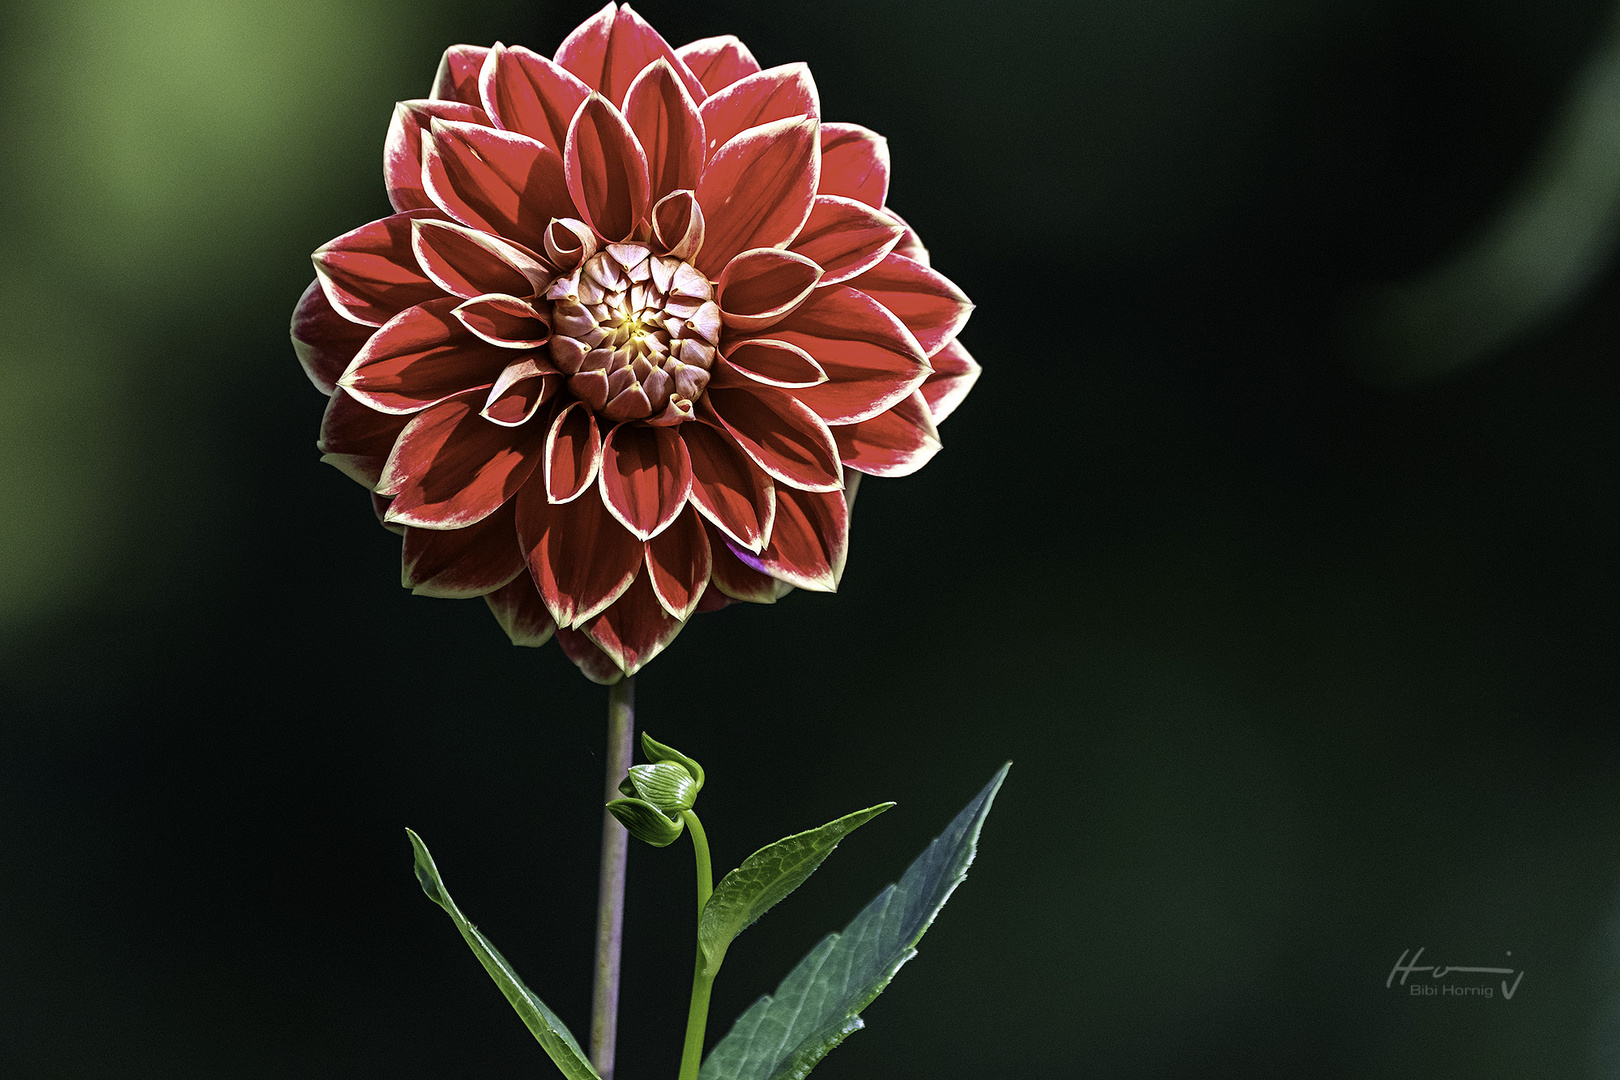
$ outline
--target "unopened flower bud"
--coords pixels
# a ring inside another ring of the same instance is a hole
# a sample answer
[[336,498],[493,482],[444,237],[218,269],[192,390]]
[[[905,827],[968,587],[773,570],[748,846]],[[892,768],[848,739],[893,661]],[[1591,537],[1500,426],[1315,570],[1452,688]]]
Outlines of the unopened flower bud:
[[698,781],[682,766],[673,761],[631,766],[627,779],[638,796],[672,817],[692,807],[698,791]]
[[626,797],[609,803],[607,807],[632,835],[654,846],[666,846],[679,836],[684,828],[683,812],[691,809],[704,780],[703,768],[694,760],[644,734],[641,741],[650,763],[631,767],[618,789]]

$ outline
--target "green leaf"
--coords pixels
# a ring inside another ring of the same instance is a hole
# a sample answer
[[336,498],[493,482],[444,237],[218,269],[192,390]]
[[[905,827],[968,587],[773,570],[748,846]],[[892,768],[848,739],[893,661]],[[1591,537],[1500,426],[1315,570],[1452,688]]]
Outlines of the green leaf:
[[568,1080],[601,1080],[587,1060],[585,1053],[560,1019],[524,985],[511,966],[485,937],[462,914],[445,889],[430,853],[421,839],[414,831],[406,829],[415,852],[415,870],[417,878],[427,896],[447,912],[474,953],[528,1028]]
[[850,814],[818,828],[785,838],[755,852],[721,880],[702,911],[698,931],[699,943],[709,972],[717,969],[731,941],[758,917],[801,885],[851,831],[895,805],[890,801]]
[[885,988],[900,967],[915,954],[915,946],[965,874],[974,857],[980,830],[1011,763],[1007,764],[910,866],[898,884],[887,887],[845,929],[822,940],[779,985],[774,996],[763,996],[741,1016],[703,1062],[698,1080],[801,1080],[834,1047],[865,1024],[858,1014]]

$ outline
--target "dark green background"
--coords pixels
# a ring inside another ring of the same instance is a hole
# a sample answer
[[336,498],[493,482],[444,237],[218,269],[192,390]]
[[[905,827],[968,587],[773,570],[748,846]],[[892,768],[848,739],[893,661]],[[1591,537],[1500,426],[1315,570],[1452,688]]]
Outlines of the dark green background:
[[[638,680],[641,724],[709,767],[702,807],[721,864],[770,840],[885,798],[900,802],[732,950],[716,991],[712,1036],[902,868],[1004,759],[1016,761],[972,873],[911,964],[816,1077],[1614,1077],[1620,1044],[1620,741],[1615,724],[1619,272],[1606,247],[1552,315],[1442,379],[1369,378],[1385,355],[1349,346],[1367,290],[1445,264],[1517,197],[1605,37],[1611,12],[1595,0],[1101,0],[1003,3],[646,4],[640,9],[673,42],[733,31],[767,64],[809,60],[829,119],[863,122],[892,140],[893,202],[980,307],[962,338],[986,371],[924,472],[863,487],[842,591],[699,617]],[[424,93],[444,45],[500,39],[550,52],[591,4],[150,0],[14,1],[0,12],[7,92],[0,182],[0,1069],[21,1079],[534,1077],[550,1067],[410,874],[406,824],[427,838],[456,897],[576,1032],[586,1030],[604,698],[558,652],[511,649],[481,603],[415,599],[397,586],[397,541],[313,447],[322,402],[293,362],[285,325],[320,242],[387,211],[378,164],[392,102]],[[690,960],[690,860],[679,848],[632,852],[621,1080],[674,1075]],[[1401,950],[1423,946],[1432,962],[1523,969],[1514,999],[1413,999],[1384,983]]]

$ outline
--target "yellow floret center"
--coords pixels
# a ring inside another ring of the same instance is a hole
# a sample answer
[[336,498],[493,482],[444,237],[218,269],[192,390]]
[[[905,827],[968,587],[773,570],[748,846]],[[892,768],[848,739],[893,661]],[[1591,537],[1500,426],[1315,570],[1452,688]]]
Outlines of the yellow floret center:
[[616,348],[631,344],[639,344],[654,331],[644,323],[641,313],[633,313],[625,306],[621,306],[615,313],[617,320],[610,330],[611,345]]

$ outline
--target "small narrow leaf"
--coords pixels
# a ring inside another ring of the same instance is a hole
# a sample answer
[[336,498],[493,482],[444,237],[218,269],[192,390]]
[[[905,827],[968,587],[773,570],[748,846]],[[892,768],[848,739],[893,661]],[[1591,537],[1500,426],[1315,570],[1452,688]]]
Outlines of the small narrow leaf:
[[864,1023],[858,1014],[885,988],[900,967],[916,954],[915,946],[965,874],[974,857],[980,830],[1011,763],[1005,765],[907,870],[897,885],[889,885],[840,933],[831,934],[812,949],[778,987],[775,995],[762,997],[743,1014],[702,1064],[698,1080],[802,1080],[825,1055]]
[[650,735],[643,733],[642,738],[643,749],[649,761],[654,763],[671,762],[680,765],[695,779],[697,788],[701,789],[705,779],[704,771],[701,765],[693,759],[672,748],[653,739]]
[[561,1020],[527,988],[509,964],[486,938],[462,914],[445,889],[430,853],[421,839],[414,831],[406,829],[415,852],[415,870],[417,878],[427,896],[447,912],[474,953],[528,1028],[567,1080],[602,1080],[587,1061],[586,1054]]
[[801,885],[851,831],[895,805],[890,801],[850,814],[818,828],[785,838],[755,852],[720,881],[703,910],[699,923],[698,940],[710,973],[717,969],[731,941],[758,917]]

